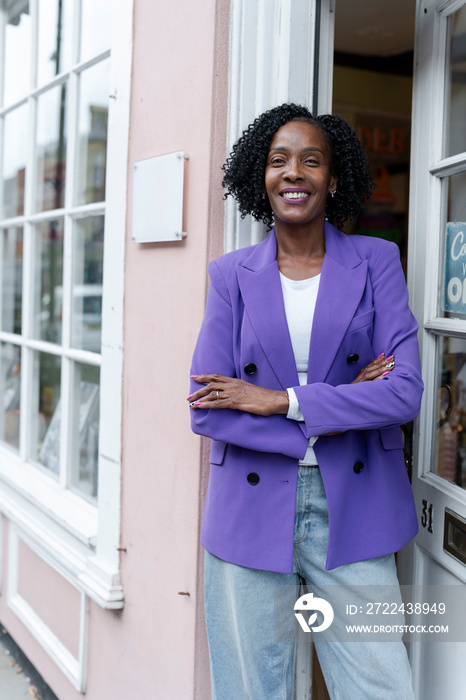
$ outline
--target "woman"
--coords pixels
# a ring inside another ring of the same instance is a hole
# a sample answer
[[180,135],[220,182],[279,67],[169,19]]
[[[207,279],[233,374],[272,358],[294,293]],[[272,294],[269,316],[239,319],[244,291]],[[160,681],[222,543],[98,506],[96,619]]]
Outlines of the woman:
[[[422,392],[415,321],[408,307],[408,296],[396,245],[378,239],[345,235],[337,229],[348,218],[357,218],[374,185],[357,137],[343,119],[328,115],[313,118],[307,108],[287,103],[258,117],[237,142],[224,168],[226,193],[235,197],[242,212],[275,227],[263,243],[227,254],[209,265],[210,284],[205,317],[194,353],[190,401],[193,431],[212,438],[211,469],[201,540],[205,548],[206,614],[214,698],[218,700],[268,700],[291,698],[294,639],[276,643],[273,632],[274,588],[304,580],[309,585],[397,585],[393,554],[418,532],[412,492],[405,469],[399,425],[417,416]],[[331,698],[364,700],[413,698],[405,649],[399,643],[315,644]]]

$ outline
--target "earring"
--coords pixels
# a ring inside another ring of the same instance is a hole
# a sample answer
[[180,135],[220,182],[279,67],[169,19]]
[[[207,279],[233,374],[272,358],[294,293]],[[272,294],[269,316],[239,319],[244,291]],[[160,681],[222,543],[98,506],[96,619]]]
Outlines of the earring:
[[337,190],[336,191],[336,187],[334,190],[330,192],[332,198],[334,198],[335,195]]

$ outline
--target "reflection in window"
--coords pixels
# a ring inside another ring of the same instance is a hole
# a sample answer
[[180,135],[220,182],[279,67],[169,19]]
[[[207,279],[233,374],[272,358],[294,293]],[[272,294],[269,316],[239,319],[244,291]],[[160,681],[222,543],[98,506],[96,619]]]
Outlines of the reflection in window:
[[71,481],[71,486],[82,494],[93,499],[97,498],[98,462],[99,423],[100,413],[100,368],[81,364],[74,364],[74,384],[72,416],[71,420],[73,455]]
[[438,339],[439,347],[439,365],[437,385],[437,411],[436,458],[433,471],[440,476],[462,488],[466,488],[466,339],[445,337]]
[[449,138],[446,156],[454,155],[458,153],[466,151],[466,7],[462,7],[451,15],[449,22],[451,33],[450,68],[449,114],[446,133]]
[[54,343],[61,343],[61,338],[63,303],[63,220],[52,220],[37,225],[36,230],[35,244],[36,256],[34,287],[34,337]]
[[104,216],[95,216],[78,220],[75,225],[74,244],[74,273],[72,297],[72,347],[91,351],[101,353],[102,297],[104,233]]
[[80,79],[80,96],[78,150],[77,201],[78,205],[105,200],[105,182],[107,145],[109,77],[110,61],[106,60],[82,72]]
[[2,230],[2,235],[1,239],[2,249],[1,292],[1,330],[12,333],[21,334],[22,306],[22,269],[23,247],[23,228],[10,228]]
[[30,81],[31,30],[31,19],[29,13],[29,2],[25,0],[19,0],[15,2],[7,2],[5,31],[4,38],[5,65],[4,76],[4,105],[9,105],[24,97],[28,92]]
[[6,343],[0,343],[0,440],[17,449],[19,448],[20,414],[21,365],[21,347]]
[[33,379],[35,400],[33,401],[31,458],[42,465],[53,474],[59,474],[60,434],[61,412],[60,396],[61,374],[61,358],[47,353],[37,352],[34,358],[34,375]]
[[22,106],[6,114],[4,118],[3,163],[3,185],[2,190],[3,206],[3,218],[24,215],[24,193],[26,166],[28,131],[28,104]]
[[49,90],[38,97],[37,104],[36,169],[36,211],[56,209],[64,207],[65,185],[66,147],[65,114],[66,110],[66,83]]
[[466,172],[461,172],[448,178],[448,214],[447,212],[448,221],[455,222],[462,222],[466,221],[466,199],[465,195],[466,191]]
[[82,0],[81,9],[81,40],[80,61],[86,60],[110,48],[111,38],[111,18],[112,0]]
[[63,72],[69,68],[71,63],[71,49],[72,45],[70,15],[72,8],[72,3],[59,0],[47,0],[47,2],[38,2],[38,58],[37,65],[39,86],[50,80],[56,75]]

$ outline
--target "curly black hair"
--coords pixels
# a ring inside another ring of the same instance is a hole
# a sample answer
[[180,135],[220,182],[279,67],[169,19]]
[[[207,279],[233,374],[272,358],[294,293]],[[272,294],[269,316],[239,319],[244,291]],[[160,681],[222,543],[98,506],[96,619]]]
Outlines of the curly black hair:
[[230,195],[236,199],[243,219],[248,213],[258,221],[264,222],[270,229],[273,225],[274,216],[268,198],[263,196],[265,172],[270,145],[277,130],[288,122],[296,120],[306,121],[322,131],[330,148],[331,156],[330,172],[338,177],[337,190],[334,197],[328,196],[325,215],[328,221],[340,228],[348,218],[355,222],[375,188],[370,168],[358,139],[348,123],[341,117],[334,115],[322,115],[314,117],[306,107],[290,103],[285,103],[261,114],[244,130],[223,167],[224,175],[222,183],[225,189],[225,198]]

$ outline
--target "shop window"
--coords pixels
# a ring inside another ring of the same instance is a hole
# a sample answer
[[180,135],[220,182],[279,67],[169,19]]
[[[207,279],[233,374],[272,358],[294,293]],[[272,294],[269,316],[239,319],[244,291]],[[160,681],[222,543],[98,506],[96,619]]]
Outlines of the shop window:
[[[98,412],[92,407],[98,404],[102,314],[106,156],[110,68],[110,6],[108,2],[77,2],[78,13],[72,13],[74,2],[37,2],[5,2],[5,58],[3,68],[4,87],[2,117],[4,144],[2,168],[3,223],[2,271],[3,302],[0,340],[4,340],[3,357],[21,357],[34,369],[22,378],[30,404],[24,408],[13,440],[5,428],[14,420],[9,413],[18,409],[8,398],[13,379],[8,360],[3,362],[4,428],[0,441],[15,447],[23,460],[45,470],[58,480],[65,469],[65,484],[88,499],[97,499]],[[33,279],[26,295],[22,294],[22,269],[32,271]],[[33,35],[37,25],[39,39],[33,56]],[[87,379],[77,383],[69,377],[83,373]],[[35,340],[51,345],[39,352]],[[80,27],[72,23],[75,16],[81,16]],[[65,455],[71,460],[71,466],[62,464]],[[65,272],[64,258],[71,260]],[[70,365],[65,373],[61,370],[64,363]],[[61,446],[64,438],[70,445]],[[80,427],[76,435],[75,420]]]
[[[99,505],[99,488],[102,459],[119,464],[118,438],[121,418],[118,407],[121,358],[124,216],[120,211],[126,195],[126,172],[114,170],[112,186],[106,173],[109,152],[122,163],[126,156],[130,71],[130,52],[132,3],[114,3],[108,0],[0,0],[0,105],[0,513],[3,478],[17,487],[18,498],[36,485],[34,504],[93,550],[98,549],[98,523],[103,511],[102,525],[117,533],[119,503]],[[115,493],[120,471],[106,470],[103,487]],[[112,217],[112,259],[105,258],[105,226]],[[105,438],[105,458],[102,454],[101,412],[105,415],[106,436],[112,432],[117,441]],[[102,355],[102,322],[107,312],[108,339]],[[107,541],[107,562],[115,560],[116,542]],[[113,142],[109,129],[109,109],[114,109]],[[119,70],[114,72],[111,84],[112,62],[118,60]],[[119,88],[119,100],[112,99]],[[109,292],[113,299],[106,304]]]

